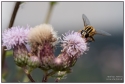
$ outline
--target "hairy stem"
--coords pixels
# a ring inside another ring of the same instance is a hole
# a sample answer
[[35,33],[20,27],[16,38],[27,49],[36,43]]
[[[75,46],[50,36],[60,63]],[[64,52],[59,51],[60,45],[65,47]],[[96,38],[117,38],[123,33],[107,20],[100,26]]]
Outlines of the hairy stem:
[[28,78],[29,78],[31,82],[35,82],[31,75],[30,74],[26,74]]
[[27,69],[23,68],[24,71],[27,76],[31,82],[35,82],[35,81],[32,77]]
[[[19,8],[19,4],[20,6],[21,2],[16,2],[12,15],[10,20],[9,27],[10,29],[12,27],[16,16],[17,12]],[[5,60],[6,50],[5,52],[6,47],[4,46],[2,46],[2,69],[3,69]]]

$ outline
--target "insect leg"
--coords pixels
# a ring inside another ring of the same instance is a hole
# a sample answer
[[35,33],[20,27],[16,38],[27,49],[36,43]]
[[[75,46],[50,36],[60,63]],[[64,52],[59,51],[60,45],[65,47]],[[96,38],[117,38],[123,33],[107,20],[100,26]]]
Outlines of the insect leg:
[[91,35],[91,39],[94,41],[95,41],[93,37]]

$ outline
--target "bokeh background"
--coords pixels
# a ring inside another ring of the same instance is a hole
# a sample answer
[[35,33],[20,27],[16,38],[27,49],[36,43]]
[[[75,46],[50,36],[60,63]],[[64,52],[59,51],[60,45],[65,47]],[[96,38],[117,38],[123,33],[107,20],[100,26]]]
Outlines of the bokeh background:
[[[95,40],[95,42],[93,42],[89,43],[89,51],[85,52],[87,53],[80,57],[74,67],[72,67],[73,71],[72,73],[68,74],[66,79],[59,81],[62,82],[103,82],[101,83],[110,82],[123,82],[124,80],[124,66],[123,45],[123,32],[124,28],[123,21],[123,2],[96,2],[92,1],[94,2],[57,2],[54,7],[52,11],[52,13],[49,22],[54,28],[58,33],[59,36],[70,30],[79,31],[77,30],[83,29],[84,26],[82,18],[82,14],[84,14],[89,18],[91,25],[95,27],[96,29],[100,29],[108,32],[113,36],[104,36],[96,35],[94,36]],[[13,26],[24,26],[24,27],[28,24],[32,27],[44,23],[49,7],[50,2],[26,2],[22,4],[21,4],[19,9]],[[27,82],[28,80],[24,73],[20,68],[15,65],[12,54],[12,51],[8,51],[6,54],[5,66],[2,72],[2,82]],[[16,2],[2,2],[2,31],[8,27],[15,3]],[[43,72],[39,69],[35,69],[32,73],[33,78],[37,81],[41,82],[43,74]],[[57,55],[61,52],[59,46],[56,50],[55,54]],[[49,82],[53,82],[54,80],[55,79],[51,78],[50,77]]]

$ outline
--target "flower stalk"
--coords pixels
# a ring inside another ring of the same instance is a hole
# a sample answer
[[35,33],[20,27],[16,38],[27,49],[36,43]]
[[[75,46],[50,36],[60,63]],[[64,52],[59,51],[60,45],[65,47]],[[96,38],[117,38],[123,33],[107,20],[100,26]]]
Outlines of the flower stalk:
[[30,74],[26,74],[29,79],[31,82],[36,82],[34,80]]
[[49,23],[49,22],[52,12],[53,9],[55,4],[57,3],[55,2],[50,2],[49,5],[49,9],[47,13],[46,20],[45,18],[45,23]]
[[42,82],[47,82],[48,77],[50,77],[58,72],[56,71],[50,71],[52,72],[47,73],[49,72],[45,72],[45,76],[43,76]]
[[48,76],[47,78],[47,74],[44,75],[46,76],[43,76],[42,82],[47,82]]
[[30,74],[30,72],[25,68],[23,68],[24,71],[27,76],[31,82],[35,82],[35,81]]
[[[20,5],[21,4],[20,0],[19,2],[16,2],[12,15],[10,20],[9,27],[7,28],[11,28],[12,27],[17,13]],[[4,46],[2,46],[2,70],[4,68],[4,64],[5,60],[6,50],[5,52],[6,47]]]

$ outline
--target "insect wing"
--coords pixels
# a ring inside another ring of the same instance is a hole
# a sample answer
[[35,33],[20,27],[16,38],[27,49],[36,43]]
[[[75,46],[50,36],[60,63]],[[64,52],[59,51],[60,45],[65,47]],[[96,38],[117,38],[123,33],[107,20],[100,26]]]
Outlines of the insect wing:
[[89,36],[86,40],[88,41],[86,42],[92,42],[92,40]]
[[83,23],[84,21],[84,26],[90,25],[90,21],[89,20],[84,13],[83,15],[82,13]]
[[101,30],[96,30],[96,34],[107,36],[111,36],[111,34],[105,31]]

